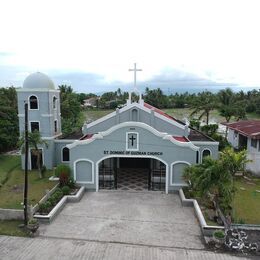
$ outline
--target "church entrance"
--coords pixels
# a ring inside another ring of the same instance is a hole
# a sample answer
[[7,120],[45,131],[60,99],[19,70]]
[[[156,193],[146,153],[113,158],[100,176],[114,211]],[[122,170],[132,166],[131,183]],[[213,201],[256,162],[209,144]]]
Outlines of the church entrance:
[[166,168],[165,164],[156,159],[146,158],[127,158],[109,158],[104,160],[99,163],[99,189],[112,189],[132,191],[153,190],[158,190],[165,191],[166,173]]

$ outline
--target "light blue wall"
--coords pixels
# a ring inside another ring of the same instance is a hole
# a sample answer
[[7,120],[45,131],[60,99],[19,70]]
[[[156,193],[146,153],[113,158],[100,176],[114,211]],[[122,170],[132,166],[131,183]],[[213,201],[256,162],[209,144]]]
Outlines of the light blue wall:
[[[20,136],[24,132],[25,126],[25,118],[24,105],[25,101],[28,102],[28,108],[29,106],[28,114],[28,118],[29,124],[28,129],[30,132],[30,122],[39,122],[40,132],[42,139],[48,142],[48,147],[42,146],[39,145],[39,148],[43,148],[43,163],[47,169],[52,169],[56,164],[56,154],[54,140],[54,136],[61,134],[61,128],[60,105],[60,95],[59,90],[33,90],[29,91],[26,89],[17,89],[18,103],[18,108],[19,124]],[[36,96],[38,99],[38,110],[30,110],[29,99],[30,96]],[[53,98],[55,96],[57,97],[56,108],[53,108]],[[57,124],[58,128],[56,133],[54,130],[54,120],[57,120]],[[24,170],[24,156],[22,156],[22,166]],[[30,163],[30,157],[29,159],[29,165]]]
[[[29,107],[29,97],[34,96],[38,97],[38,110],[31,110],[29,109],[28,114],[28,118],[29,122],[32,121],[40,121],[40,132],[42,137],[52,137],[61,133],[61,128],[60,105],[60,97],[59,90],[53,90],[39,91],[31,92],[25,91],[22,89],[17,90],[18,99],[18,103],[19,125],[20,133],[24,132],[24,101],[28,102]],[[53,104],[52,100],[55,95],[57,98],[57,102],[56,109],[53,109]],[[55,134],[54,129],[54,120],[57,120],[58,124],[58,130]]]
[[[177,161],[184,161],[193,164],[196,162],[196,152],[188,147],[179,146],[175,144],[168,140],[165,140],[146,129],[135,125],[134,121],[132,126],[119,128],[112,133],[108,135],[103,137],[102,139],[98,139],[90,143],[76,146],[71,148],[71,159],[70,166],[74,171],[74,162],[81,159],[87,158],[94,163],[94,169],[96,174],[96,163],[102,159],[108,157],[114,157],[119,155],[111,155],[111,151],[121,151],[126,152],[126,132],[139,132],[139,152],[146,152],[146,155],[127,155],[119,156],[120,157],[126,156],[130,157],[151,158],[157,158],[162,161],[168,163],[168,169],[169,173],[168,177],[170,178],[170,167],[171,163]],[[163,154],[154,156],[148,155],[148,152],[159,152]],[[169,187],[169,190],[174,189],[173,187]],[[171,183],[169,178],[168,183]],[[108,154],[104,153],[108,152]]]

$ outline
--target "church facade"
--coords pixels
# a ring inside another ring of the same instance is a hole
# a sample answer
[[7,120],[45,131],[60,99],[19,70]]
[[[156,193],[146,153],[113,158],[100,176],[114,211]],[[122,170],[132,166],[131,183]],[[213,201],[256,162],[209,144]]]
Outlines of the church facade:
[[[186,185],[182,177],[184,168],[188,165],[200,163],[204,156],[211,156],[216,159],[218,155],[218,143],[212,139],[162,111],[144,102],[140,94],[139,102],[131,102],[131,94],[125,106],[93,122],[82,125],[82,136],[63,137],[61,131],[61,119],[59,90],[55,89],[53,82],[44,74],[38,72],[28,76],[25,80],[22,88],[18,90],[18,101],[20,134],[24,133],[24,101],[29,103],[29,131],[38,130],[43,138],[48,142],[48,147],[42,147],[42,164],[51,169],[61,163],[69,164],[73,177],[78,184],[86,186],[89,190],[110,189],[123,189],[135,184],[143,182],[142,189],[157,190],[162,190],[168,193]],[[34,154],[30,149],[29,160],[29,169],[36,168]],[[24,154],[21,160],[24,166]]]

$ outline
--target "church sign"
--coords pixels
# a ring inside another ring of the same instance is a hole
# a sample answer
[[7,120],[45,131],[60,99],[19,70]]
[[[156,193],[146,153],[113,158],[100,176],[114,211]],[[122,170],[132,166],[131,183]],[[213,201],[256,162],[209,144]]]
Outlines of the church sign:
[[108,150],[104,150],[104,154],[109,155],[142,155],[155,156],[159,156],[163,155],[163,152],[155,151],[122,151]]

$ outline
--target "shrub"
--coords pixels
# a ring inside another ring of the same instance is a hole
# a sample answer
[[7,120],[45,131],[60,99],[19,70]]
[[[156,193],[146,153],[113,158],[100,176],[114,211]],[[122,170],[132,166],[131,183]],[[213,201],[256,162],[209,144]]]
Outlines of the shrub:
[[60,177],[61,173],[65,174],[66,175],[69,177],[70,175],[70,167],[68,165],[64,164],[59,164],[56,169],[55,171],[55,175],[56,177]]
[[218,239],[222,239],[226,236],[225,235],[224,231],[220,230],[218,230],[214,232],[213,235],[213,236]]
[[60,187],[67,186],[68,186],[69,182],[69,176],[64,172],[62,172],[59,177],[59,181]]
[[53,207],[54,206],[55,206],[57,202],[56,198],[53,194],[47,201],[49,201]]
[[40,205],[39,203],[39,212],[42,213],[46,213],[47,210],[46,207],[45,203],[41,203]]
[[58,201],[63,197],[63,193],[61,189],[57,190],[53,195],[54,196],[57,198],[57,202]]
[[48,213],[49,211],[52,207],[52,203],[51,205],[50,201],[49,202],[48,200],[44,203],[47,211]]
[[68,186],[63,186],[62,189],[63,194],[66,195],[70,194],[70,187]]
[[34,218],[31,218],[28,222],[28,224],[33,225],[37,224],[38,222],[38,220]]
[[71,176],[68,181],[68,186],[72,189],[74,189],[76,186],[76,184],[73,178]]
[[239,223],[237,224],[245,224],[245,220],[243,218],[239,218],[237,222]]

